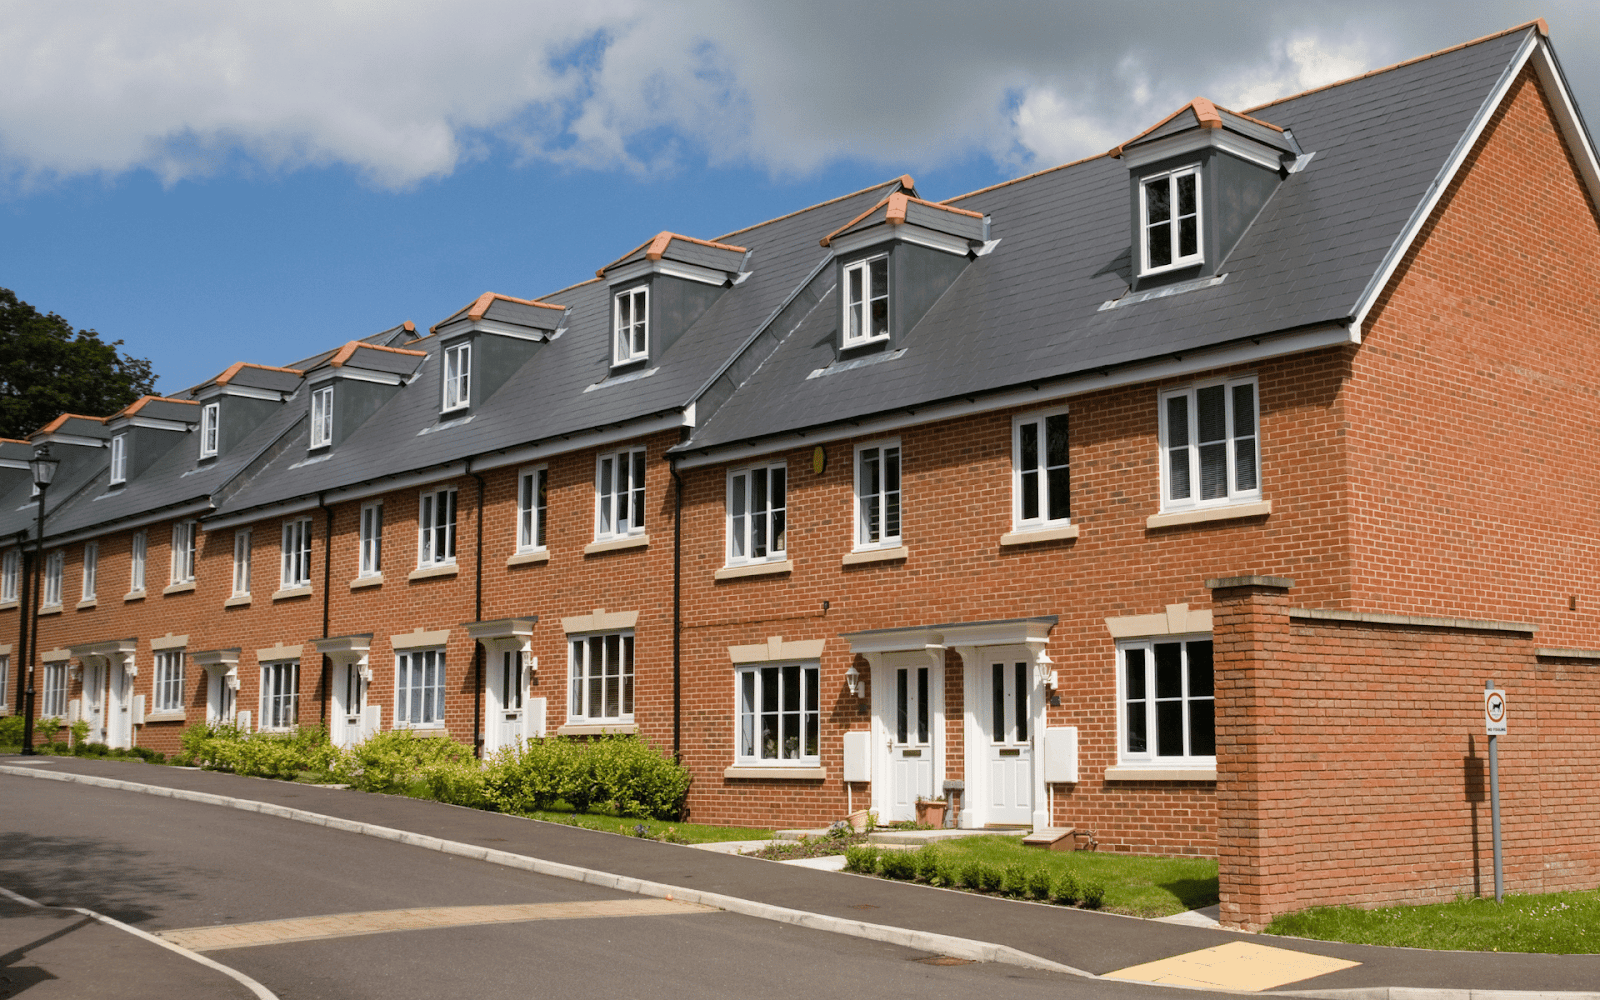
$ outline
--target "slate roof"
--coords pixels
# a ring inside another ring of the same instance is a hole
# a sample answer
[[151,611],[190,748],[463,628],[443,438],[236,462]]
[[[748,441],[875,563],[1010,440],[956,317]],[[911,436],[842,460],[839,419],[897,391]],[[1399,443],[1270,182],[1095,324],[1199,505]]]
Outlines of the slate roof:
[[693,451],[1078,374],[1347,318],[1531,31],[1530,27],[1267,106],[1252,116],[1292,130],[1303,151],[1315,154],[1306,168],[1287,177],[1219,269],[1227,277],[1218,285],[1102,311],[1101,305],[1127,294],[1132,265],[1127,166],[1107,154],[949,200],[951,204],[992,216],[993,252],[973,260],[904,340],[901,357],[818,378],[806,377],[833,360],[839,309],[833,293],[677,451]]

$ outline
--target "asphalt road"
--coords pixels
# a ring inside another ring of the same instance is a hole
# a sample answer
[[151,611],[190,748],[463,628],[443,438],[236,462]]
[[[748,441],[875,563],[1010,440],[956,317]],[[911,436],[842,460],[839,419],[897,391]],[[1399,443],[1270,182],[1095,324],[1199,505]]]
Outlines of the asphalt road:
[[[903,997],[1070,998],[1125,1000],[1175,996],[1171,990],[1094,981],[994,964],[934,965],[925,953],[726,913],[688,911],[666,915],[589,917],[395,931],[207,951],[206,955],[261,982],[283,999],[364,998],[436,1000],[442,996],[502,997],[713,998],[853,996]],[[0,775],[0,886],[49,905],[86,907],[152,933],[356,912],[514,904],[555,904],[638,899],[625,894],[347,833],[232,810],[117,791]],[[0,997],[227,997],[249,995],[231,980],[118,930],[66,914],[0,906]],[[1185,990],[1185,999],[1211,995]]]

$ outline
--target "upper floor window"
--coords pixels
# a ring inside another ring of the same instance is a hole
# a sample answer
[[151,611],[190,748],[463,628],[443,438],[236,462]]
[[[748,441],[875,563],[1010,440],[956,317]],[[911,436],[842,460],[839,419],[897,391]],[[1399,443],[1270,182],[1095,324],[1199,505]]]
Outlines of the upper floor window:
[[133,535],[130,547],[130,594],[139,594],[145,590],[146,576],[147,533],[142,530]]
[[597,498],[596,539],[602,539],[641,533],[644,529],[646,450],[642,447],[599,456],[597,467]]
[[781,464],[733,471],[729,474],[727,512],[728,561],[730,565],[786,558],[786,465]]
[[200,451],[201,458],[215,456],[218,452],[220,402],[212,402],[203,405],[201,414]]
[[1257,415],[1257,380],[1252,377],[1162,393],[1161,400],[1161,428],[1163,452],[1164,508],[1179,509],[1202,505],[1222,505],[1259,498]]
[[251,530],[247,528],[236,531],[234,540],[232,596],[248,596],[250,592],[251,542]]
[[284,521],[282,529],[281,572],[281,589],[310,587],[311,538],[312,524],[310,517]]
[[1142,183],[1141,211],[1143,260],[1142,273],[1150,273],[1200,262],[1204,258],[1201,247],[1200,178],[1198,165],[1183,168],[1144,179]]
[[1055,524],[1066,524],[1070,518],[1070,472],[1068,460],[1068,416],[1066,412],[1020,416],[1013,421],[1013,522],[1016,529],[1040,528]]
[[1215,739],[1212,643],[1208,635],[1185,639],[1133,641],[1118,647],[1121,714],[1119,760],[1126,764],[1215,766]]
[[109,482],[113,485],[124,483],[126,479],[126,434],[119,434],[111,437],[110,448],[110,471]]
[[64,566],[64,550],[57,549],[48,555],[45,565],[41,606],[48,608],[59,608],[62,603],[62,589]]
[[639,287],[618,293],[614,298],[614,364],[619,365],[648,358],[648,287]]
[[446,411],[467,407],[470,401],[471,342],[462,342],[445,348],[443,354],[444,359],[443,398],[442,409]]
[[456,559],[456,507],[457,491],[453,487],[421,494],[419,517],[419,533],[418,566],[423,567],[455,563]]
[[847,347],[888,337],[889,330],[889,288],[887,255],[880,255],[845,266],[844,325],[843,345]]
[[362,578],[381,574],[382,524],[382,502],[375,502],[363,506],[360,511],[360,559],[358,575]]
[[333,387],[330,385],[313,391],[311,398],[311,427],[309,448],[325,447],[332,444],[332,418]]
[[632,632],[613,633],[574,637],[570,641],[569,718],[575,721],[631,721],[634,710],[634,636]]
[[86,602],[96,601],[97,582],[98,542],[91,541],[85,544],[83,551],[81,590],[81,601]]
[[3,568],[0,568],[0,602],[10,602],[17,601],[19,588],[21,555],[20,550],[14,548],[7,551],[3,558]]
[[177,584],[193,582],[195,567],[196,523],[192,521],[182,521],[173,525],[171,551],[171,584]]
[[548,470],[545,466],[522,471],[519,478],[518,519],[518,532],[517,547],[519,551],[534,551],[546,548],[546,531],[548,488]]
[[896,441],[860,446],[856,449],[856,548],[895,547],[901,542],[901,448]]

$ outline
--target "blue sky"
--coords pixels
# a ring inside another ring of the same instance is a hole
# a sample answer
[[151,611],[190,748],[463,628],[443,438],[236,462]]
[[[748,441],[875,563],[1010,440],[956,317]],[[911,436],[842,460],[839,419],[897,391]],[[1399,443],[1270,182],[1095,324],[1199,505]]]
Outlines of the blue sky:
[[59,4],[0,1],[0,285],[153,361],[163,392],[181,391],[240,359],[278,365],[410,319],[424,329],[486,290],[533,297],[573,283],[663,228],[707,238],[910,171],[925,197],[943,198],[1107,148],[1199,93],[1236,109],[1544,16],[1582,107],[1600,108],[1600,26],[1588,4],[1275,4],[816,3],[794,7],[600,0],[582,8],[504,0],[408,5],[409,17],[376,17],[370,4]]

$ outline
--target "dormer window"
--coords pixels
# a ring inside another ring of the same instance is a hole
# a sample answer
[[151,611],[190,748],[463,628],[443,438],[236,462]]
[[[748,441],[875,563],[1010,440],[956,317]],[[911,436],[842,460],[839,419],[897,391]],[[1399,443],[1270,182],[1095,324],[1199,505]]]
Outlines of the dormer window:
[[470,374],[471,346],[470,342],[463,342],[444,348],[443,411],[449,411],[466,407],[470,404]]
[[621,365],[646,359],[648,355],[648,287],[637,287],[618,293],[614,298],[614,365]]
[[120,434],[112,437],[110,445],[110,473],[109,482],[113,485],[123,484],[126,480],[126,434]]
[[880,255],[847,265],[845,269],[845,309],[843,346],[848,347],[887,338],[889,334],[889,300],[888,255]]
[[1197,164],[1144,179],[1142,183],[1143,274],[1200,263],[1203,259],[1200,225],[1200,172]]
[[203,405],[201,416],[200,443],[200,454],[201,458],[217,456],[218,451],[218,431],[220,402],[212,402]]
[[333,387],[330,385],[313,391],[311,398],[311,426],[309,447],[315,449],[331,445],[333,436],[332,415]]

